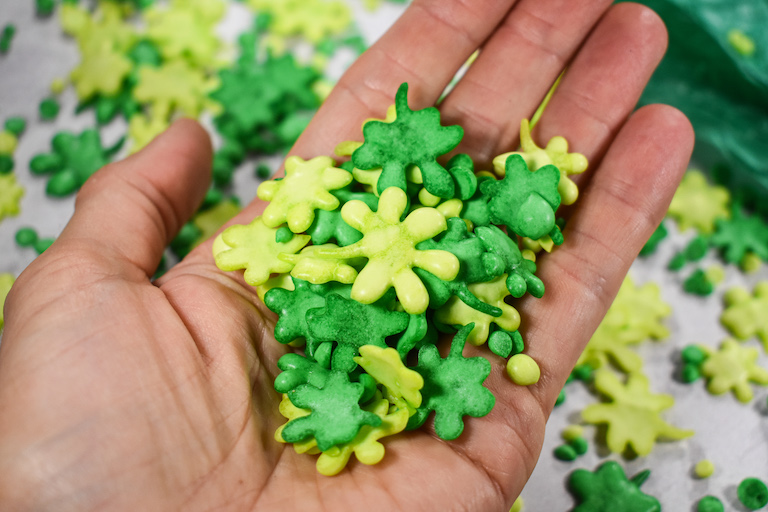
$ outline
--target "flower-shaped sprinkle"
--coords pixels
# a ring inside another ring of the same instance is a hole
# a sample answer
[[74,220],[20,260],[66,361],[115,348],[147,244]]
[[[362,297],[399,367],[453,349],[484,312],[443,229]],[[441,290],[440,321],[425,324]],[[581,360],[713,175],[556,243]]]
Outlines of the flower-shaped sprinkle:
[[757,349],[744,347],[734,340],[728,339],[722,343],[719,351],[712,351],[705,347],[700,347],[709,355],[701,367],[701,372],[708,380],[707,388],[710,393],[718,395],[731,390],[740,402],[746,403],[752,400],[753,394],[750,382],[762,385],[768,385],[768,371],[757,364],[758,353]]
[[206,78],[202,71],[181,60],[175,60],[166,63],[159,67],[144,66],[139,69],[138,82],[133,91],[134,98],[139,102],[151,104],[153,112],[170,114],[171,110],[175,108],[188,116],[197,117],[200,113],[207,100],[207,93],[212,88],[213,82]]
[[257,194],[259,198],[270,202],[263,214],[264,224],[270,227],[276,227],[287,221],[289,227],[295,233],[302,233],[311,226],[315,218],[314,209],[333,210],[339,206],[339,200],[328,191],[344,187],[352,181],[352,175],[345,170],[334,167],[334,161],[329,157],[317,157],[306,161],[297,156],[290,156],[285,163],[285,176],[282,180],[265,181],[258,187]]
[[195,9],[192,3],[175,1],[168,9],[150,8],[143,14],[147,24],[146,36],[158,46],[164,58],[171,60],[181,58],[186,58],[191,65],[206,67],[213,64],[221,43],[215,32],[216,25],[224,12],[225,5],[222,1],[209,2],[206,9]]
[[572,512],[661,512],[661,505],[657,499],[642,492],[639,488],[649,475],[648,470],[642,472],[631,479],[627,479],[626,475],[620,465],[614,461],[607,461],[599,466],[593,473],[585,469],[578,469],[569,476],[568,486],[578,503]]
[[768,281],[763,281],[756,285],[752,294],[742,287],[731,288],[725,295],[726,307],[720,318],[721,323],[738,339],[745,340],[756,335],[762,342],[765,349],[768,353]]
[[79,100],[85,102],[97,94],[111,96],[118,93],[125,79],[132,68],[132,62],[121,53],[108,48],[97,48],[89,47],[82,55],[81,63],[70,73],[70,78],[75,87]]
[[713,232],[715,227],[715,221],[719,218],[730,218],[730,212],[729,207],[730,195],[727,189],[721,186],[709,185],[704,175],[699,170],[689,170],[682,180],[673,198],[668,210],[668,215],[677,221],[679,229],[683,231],[693,227],[703,234],[709,234]]
[[657,438],[682,439],[693,435],[693,431],[677,429],[660,418],[659,413],[673,405],[675,401],[671,395],[653,394],[649,391],[649,383],[647,377],[638,373],[630,374],[625,385],[609,370],[602,369],[594,373],[594,383],[597,390],[611,399],[610,403],[593,404],[582,410],[582,417],[587,423],[597,424],[606,423],[608,428],[606,440],[608,447],[613,453],[622,453],[630,446],[638,456],[645,456],[650,453]]
[[342,207],[342,217],[352,227],[363,233],[363,238],[357,243],[338,249],[319,250],[315,253],[321,257],[342,258],[367,257],[368,262],[359,274],[352,288],[352,299],[368,304],[377,301],[389,288],[394,287],[406,313],[417,314],[424,312],[429,304],[429,296],[423,283],[413,271],[413,267],[423,268],[441,279],[452,280],[460,270],[457,257],[447,251],[433,250],[421,251],[416,249],[416,244],[435,236],[447,228],[445,217],[433,208],[421,208],[411,213],[401,223],[400,219],[407,206],[407,196],[400,188],[390,187],[381,194],[377,212],[372,212],[366,204],[360,201],[349,201]]

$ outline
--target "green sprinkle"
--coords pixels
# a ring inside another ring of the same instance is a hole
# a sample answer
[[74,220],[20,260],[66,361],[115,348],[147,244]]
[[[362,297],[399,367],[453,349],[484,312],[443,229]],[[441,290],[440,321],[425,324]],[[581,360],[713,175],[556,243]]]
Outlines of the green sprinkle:
[[697,366],[699,365],[707,358],[707,354],[702,349],[695,345],[687,345],[681,352],[682,359],[687,363],[693,364]]
[[643,257],[648,256],[654,253],[658,247],[661,241],[668,236],[668,232],[666,228],[662,222],[657,228],[643,247],[639,253],[639,255]]
[[50,97],[43,100],[39,105],[39,111],[41,119],[46,120],[52,120],[56,118],[60,110],[60,106],[57,100],[52,97]]
[[286,226],[282,226],[276,230],[275,239],[276,243],[285,243],[290,241],[293,237],[293,232]]
[[559,394],[557,398],[555,403],[555,407],[559,406],[563,403],[565,402],[566,396],[565,389],[562,389]]
[[684,383],[691,383],[696,381],[701,377],[701,373],[699,369],[696,365],[688,363],[684,365],[682,371],[681,378]]
[[583,437],[579,436],[569,441],[567,445],[571,446],[577,455],[582,455],[586,453],[588,449],[588,444],[587,440]]
[[49,154],[41,154],[34,156],[31,160],[29,165],[30,169],[33,174],[46,174],[60,170],[64,164],[63,158],[59,155],[55,153],[51,153]]
[[713,474],[715,469],[714,464],[709,460],[705,459],[700,461],[696,464],[694,468],[694,472],[697,478],[703,479],[708,478]]
[[755,53],[756,48],[754,40],[742,31],[738,29],[733,29],[728,32],[727,38],[730,45],[742,56],[749,57]]
[[220,186],[224,186],[231,183],[235,168],[231,161],[223,155],[218,153],[214,155],[212,168],[213,180],[216,185]]
[[255,173],[258,178],[263,179],[268,179],[272,173],[271,169],[266,165],[265,164],[261,164],[257,166],[256,171]]
[[705,496],[698,502],[697,507],[697,512],[724,512],[724,507],[721,501],[717,498],[713,496]]
[[590,380],[594,369],[588,364],[583,364],[575,367],[572,373],[575,379],[585,382]]
[[689,261],[693,262],[701,260],[705,256],[708,249],[708,244],[706,239],[701,236],[695,236],[687,246],[684,251],[685,258]]
[[707,296],[713,293],[714,289],[713,283],[708,280],[705,272],[701,269],[697,269],[687,278],[685,280],[683,284],[683,289],[688,293],[689,293],[701,296]]
[[5,174],[9,174],[13,170],[14,166],[14,162],[12,157],[8,155],[0,155],[0,175]]
[[38,234],[34,229],[29,227],[24,227],[26,228],[21,228],[16,232],[15,237],[16,243],[21,247],[32,247],[37,242],[38,238]]
[[39,254],[41,254],[51,246],[54,242],[56,238],[42,238],[37,240],[36,240],[33,246],[35,251]]
[[555,448],[553,453],[555,457],[559,460],[564,461],[572,461],[576,459],[578,455],[574,448],[568,444],[564,444],[559,446]]
[[26,120],[21,117],[11,117],[6,120],[4,126],[5,130],[9,131],[18,137],[25,131],[26,127]]
[[55,4],[54,0],[35,0],[36,11],[39,16],[47,16],[51,15],[54,9]]
[[679,252],[675,254],[675,255],[669,263],[667,268],[672,271],[677,271],[683,268],[687,262],[687,259],[684,252]]
[[12,24],[9,23],[4,27],[0,36],[0,53],[6,53],[9,51],[13,37],[16,31],[16,27]]
[[737,493],[739,500],[748,510],[757,510],[768,504],[768,487],[760,480],[756,478],[746,478],[738,485]]
[[574,440],[582,437],[584,432],[584,428],[580,425],[570,425],[564,429],[561,434],[561,438],[565,441],[569,443]]

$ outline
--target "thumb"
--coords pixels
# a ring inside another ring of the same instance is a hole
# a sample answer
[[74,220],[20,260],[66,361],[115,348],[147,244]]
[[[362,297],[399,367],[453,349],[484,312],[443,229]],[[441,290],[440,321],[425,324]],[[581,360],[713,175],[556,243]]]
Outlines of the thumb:
[[162,257],[164,249],[185,223],[194,213],[203,199],[210,182],[212,148],[207,132],[195,121],[183,119],[176,122],[144,149],[122,161],[108,165],[96,173],[84,184],[77,197],[73,216],[57,241],[105,253],[110,258],[119,258],[143,271],[148,277],[153,275]]

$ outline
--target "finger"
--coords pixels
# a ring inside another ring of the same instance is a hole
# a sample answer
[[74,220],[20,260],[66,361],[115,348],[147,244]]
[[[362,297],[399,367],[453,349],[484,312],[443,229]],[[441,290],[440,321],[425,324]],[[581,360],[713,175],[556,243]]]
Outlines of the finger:
[[423,108],[434,104],[457,71],[492,32],[516,0],[415,0],[412,4],[382,38],[360,57],[339,81],[291,152],[305,158],[321,155],[331,155],[335,145],[344,140],[362,140],[361,125],[366,118],[383,117],[389,105],[393,104],[395,93],[402,82],[409,82],[409,103],[412,108]]
[[644,244],[661,221],[690,158],[694,137],[692,128],[686,117],[674,108],[662,105],[652,105],[637,111],[621,130],[591,182],[565,231],[566,243],[542,261],[540,276],[548,288],[543,299],[525,300],[522,306],[527,338],[530,342],[528,354],[541,364],[543,380],[542,385],[531,388],[545,404],[553,404],[560,389],[576,360],[612,302],[630,266]]
[[208,135],[197,122],[187,119],[178,121],[143,150],[120,162],[108,165],[93,175],[84,185],[77,196],[74,214],[57,242],[60,246],[68,243],[75,248],[90,249],[89,255],[100,254],[105,256],[103,263],[115,257],[140,269],[148,276],[153,275],[167,245],[201,203],[210,182],[212,149]]
[[469,153],[480,162],[487,163],[497,154],[515,149],[520,119],[530,116],[600,17],[611,4],[610,0],[560,0],[556,2],[543,2],[539,0],[522,0],[514,8],[484,47],[480,55],[441,106],[446,122],[462,124],[466,134],[458,150]]
[[[534,132],[534,139],[542,146],[551,138],[558,135],[565,137],[571,150],[584,154],[590,162],[590,169],[595,169],[608,146],[634,108],[645,86],[664,54],[667,42],[666,28],[660,18],[651,10],[639,4],[622,3],[612,7],[598,25],[570,67],[545,110]],[[588,179],[586,174],[572,178],[578,183],[583,183]]]

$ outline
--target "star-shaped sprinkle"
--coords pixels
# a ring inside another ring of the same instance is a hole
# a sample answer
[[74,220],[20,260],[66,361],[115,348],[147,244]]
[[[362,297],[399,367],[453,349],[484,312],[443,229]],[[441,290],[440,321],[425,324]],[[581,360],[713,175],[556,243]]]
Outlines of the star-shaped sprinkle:
[[396,94],[396,118],[392,123],[373,121],[365,124],[363,130],[365,143],[352,154],[352,161],[355,167],[365,170],[381,167],[382,173],[377,182],[377,189],[380,194],[388,187],[398,187],[406,191],[406,170],[411,165],[417,165],[421,171],[425,187],[430,193],[443,198],[453,198],[455,187],[451,174],[436,161],[438,157],[449,152],[457,146],[463,136],[463,129],[458,126],[441,127],[439,111],[433,107],[415,111],[410,109],[407,102],[408,85],[403,83]]
[[431,238],[447,228],[445,217],[433,208],[421,208],[412,212],[401,223],[400,219],[407,206],[407,196],[400,188],[390,187],[381,194],[377,212],[373,212],[366,204],[360,201],[349,201],[342,208],[342,218],[352,227],[364,234],[359,242],[342,248],[317,251],[319,257],[342,258],[367,257],[368,262],[359,274],[352,288],[352,298],[367,305],[380,299],[389,288],[394,287],[405,312],[416,314],[424,312],[429,304],[429,296],[423,283],[413,271],[413,267],[423,268],[441,279],[452,280],[459,271],[459,260],[449,252],[437,250],[420,251],[415,248],[418,243]]
[[586,422],[594,424],[607,424],[607,434],[606,439],[608,447],[613,453],[622,453],[629,447],[639,456],[645,456],[650,453],[657,438],[662,437],[669,439],[682,439],[693,435],[693,431],[678,429],[661,419],[660,412],[671,407],[675,403],[672,395],[651,394],[647,377],[638,373],[629,374],[625,385],[610,370],[602,369],[594,373],[594,384],[597,391],[611,399],[610,403],[593,404],[582,410],[582,417]]
[[330,36],[342,33],[352,23],[352,13],[348,5],[339,0],[248,0],[248,5],[258,12],[267,12],[271,14],[271,20],[269,26],[269,32],[285,37],[299,35],[313,43],[317,43]]
[[96,95],[112,96],[118,93],[132,67],[132,62],[122,54],[109,48],[94,48],[82,53],[81,63],[70,73],[70,78],[74,86],[80,101],[84,102]]
[[506,172],[505,164],[509,156],[513,154],[518,154],[522,156],[530,170],[535,171],[547,165],[555,165],[560,172],[560,180],[558,184],[558,191],[564,205],[573,205],[578,197],[578,187],[569,177],[573,175],[582,173],[588,168],[588,162],[585,156],[579,153],[568,153],[568,141],[560,136],[553,137],[547,144],[545,148],[541,148],[532,140],[530,122],[526,119],[522,119],[520,128],[521,152],[508,153],[500,155],[493,160],[494,169],[499,176],[504,176]]
[[505,162],[505,177],[499,181],[486,180],[480,186],[481,193],[489,198],[488,206],[491,220],[494,224],[505,225],[520,236],[538,239],[552,232],[555,227],[555,213],[561,201],[557,188],[560,178],[560,171],[552,165],[542,167],[534,172],[529,171],[524,159],[520,155],[512,154]]
[[762,385],[768,385],[768,371],[757,364],[758,353],[757,349],[744,347],[734,340],[728,339],[722,343],[719,351],[712,351],[703,347],[708,356],[701,366],[701,374],[708,379],[707,389],[711,394],[719,395],[731,390],[740,402],[746,403],[752,400],[753,394],[750,382]]
[[697,170],[689,170],[681,182],[673,198],[668,210],[668,215],[677,221],[679,229],[683,231],[693,227],[703,234],[709,234],[713,232],[715,227],[715,221],[720,218],[726,219],[730,217],[729,203],[731,198],[728,190],[724,187],[709,184],[704,174]]
[[724,218],[718,218],[715,222],[715,232],[710,236],[709,241],[711,245],[721,249],[723,256],[727,262],[736,264],[742,261],[748,253],[758,256],[762,261],[768,261],[768,225],[762,220],[758,214],[746,215],[737,203],[732,209],[730,219]]
[[449,355],[445,359],[441,358],[436,345],[425,345],[419,350],[418,363],[414,369],[421,374],[424,380],[422,391],[422,404],[411,418],[408,427],[418,428],[424,422],[431,411],[435,411],[434,430],[441,439],[449,440],[456,439],[464,430],[463,416],[468,415],[474,417],[482,417],[489,413],[495,404],[495,397],[482,383],[490,374],[491,366],[487,359],[480,357],[464,358],[463,351],[467,337],[473,326],[463,327],[453,338]]
[[138,76],[138,82],[133,91],[134,98],[139,102],[150,104],[154,112],[161,113],[170,113],[173,109],[177,109],[187,116],[198,117],[207,100],[207,94],[214,84],[204,74],[201,70],[193,67],[184,60],[173,60],[158,67],[144,66],[139,69]]
[[315,216],[314,209],[333,210],[339,206],[339,201],[330,191],[344,187],[352,181],[352,175],[345,170],[334,167],[335,162],[329,157],[317,157],[306,161],[297,156],[290,156],[285,163],[285,176],[282,180],[265,181],[258,187],[257,194],[260,199],[270,202],[263,214],[264,224],[270,227],[276,227],[287,221],[288,225],[294,233],[302,233],[311,226]]
[[147,24],[146,37],[157,45],[165,59],[172,60],[183,58],[193,65],[200,67],[211,66],[221,45],[220,40],[215,31],[217,24],[224,12],[225,4],[220,1],[208,1],[206,6],[202,9],[195,9],[191,2],[174,1],[169,8],[152,7],[144,13],[144,18]]
[[293,264],[279,258],[280,254],[295,254],[309,242],[310,237],[306,235],[296,235],[289,242],[279,243],[275,241],[275,230],[265,225],[260,217],[258,217],[248,225],[234,225],[229,227],[217,237],[217,241],[214,245],[214,256],[216,264],[221,270],[230,271],[245,269],[244,280],[254,287],[267,281],[272,273],[284,273],[292,271]]
[[578,469],[571,474],[568,481],[568,487],[578,503],[572,512],[661,512],[661,505],[657,499],[642,492],[640,486],[650,474],[647,470],[629,480],[620,465],[614,461],[607,461],[601,465],[593,472],[583,469]]
[[721,322],[736,339],[744,340],[756,336],[762,341],[764,348],[768,353],[768,302],[768,281],[763,281],[756,285],[752,294],[742,287],[733,287],[724,295],[726,307],[720,318]]

